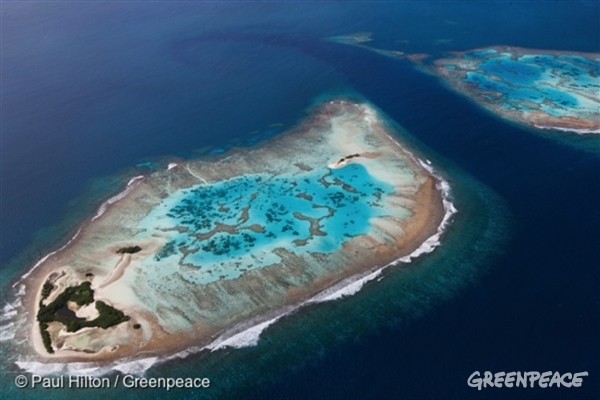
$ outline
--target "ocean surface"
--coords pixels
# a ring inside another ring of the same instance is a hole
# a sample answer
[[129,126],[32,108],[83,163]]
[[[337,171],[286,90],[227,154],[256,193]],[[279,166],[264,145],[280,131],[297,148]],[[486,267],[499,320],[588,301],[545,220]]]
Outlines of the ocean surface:
[[[400,138],[426,154],[450,181],[459,213],[438,249],[413,263],[389,270],[351,297],[306,307],[268,327],[255,346],[194,355],[151,366],[145,376],[210,377],[211,388],[170,390],[173,398],[398,399],[600,399],[600,153],[585,150],[586,138],[566,134],[570,142],[582,141],[581,147],[529,130],[495,117],[404,60],[393,60],[359,48],[323,41],[327,37],[365,31],[373,32],[373,47],[441,56],[445,53],[503,44],[537,49],[600,52],[600,3],[583,1],[483,2],[208,2],[49,2],[1,2],[2,130],[0,148],[1,219],[0,270],[2,307],[14,300],[13,282],[40,258],[68,241],[80,220],[93,213],[104,200],[120,191],[129,178],[154,168],[164,168],[170,157],[192,158],[239,143],[251,144],[293,126],[311,105],[335,95],[367,100],[405,130]],[[2,341],[1,392],[11,398],[161,398],[167,395],[162,389],[18,389],[13,382],[18,373],[10,339]],[[530,371],[589,372],[580,388],[471,388],[466,381],[474,371]]]

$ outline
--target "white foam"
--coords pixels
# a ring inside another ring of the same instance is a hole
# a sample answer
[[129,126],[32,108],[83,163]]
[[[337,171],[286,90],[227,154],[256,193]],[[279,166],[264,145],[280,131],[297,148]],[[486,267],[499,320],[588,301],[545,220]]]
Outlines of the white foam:
[[13,308],[8,310],[6,309],[8,305],[3,309],[1,316],[0,314],[0,321],[10,320],[11,319],[15,316],[17,315],[17,310]]
[[380,268],[361,277],[351,277],[342,281],[338,284],[331,287],[311,298],[307,303],[316,303],[335,300],[339,299],[343,297],[350,296],[361,290],[366,283],[380,276],[383,268]]
[[112,369],[117,370],[124,374],[130,374],[139,375],[147,370],[160,359],[157,357],[149,357],[143,359],[135,360],[115,365]]
[[[28,272],[21,276],[20,280],[13,284],[13,288],[17,286],[22,280],[27,278],[33,271],[43,263],[51,256],[61,251],[67,247],[71,242],[76,239],[80,232],[82,228],[79,228],[73,237],[64,245],[58,249],[49,253],[40,259]],[[22,286],[17,293],[18,296],[22,296],[25,292],[25,285],[21,284]]]
[[0,321],[2,321],[2,325],[0,325],[0,341],[5,341],[12,340],[16,336],[16,332],[25,321],[24,316],[28,313],[24,312],[19,314],[18,308],[22,306],[22,301],[21,297],[24,293],[24,290],[19,290],[18,294],[21,295],[11,303],[5,304],[0,315]]
[[4,325],[0,325],[0,341],[5,341],[10,340],[14,338],[16,333],[16,324],[13,322],[9,322],[9,323]]
[[26,286],[23,284],[21,284],[16,294],[18,296],[22,296],[26,294]]
[[167,169],[168,170],[170,170],[177,167],[179,165],[176,163],[169,163]]
[[144,177],[143,175],[132,177],[127,184],[125,189],[121,192],[102,203],[98,210],[96,214],[91,221],[93,221],[97,219],[105,213],[109,206],[122,199],[128,195],[137,185]]
[[158,357],[149,357],[147,358],[123,362],[114,362],[107,365],[100,365],[99,363],[89,362],[59,363],[43,363],[36,361],[18,361],[14,363],[24,371],[29,373],[41,375],[58,374],[71,374],[95,376],[104,375],[112,371],[118,371],[124,374],[141,375],[160,360]]
[[111,371],[111,367],[101,368],[94,363],[86,362],[64,363],[43,363],[36,361],[18,361],[14,363],[23,370],[32,374],[42,375],[57,374],[71,374],[75,373],[79,374],[98,375],[105,374]]
[[578,129],[572,128],[554,127],[542,126],[534,124],[535,127],[541,129],[551,130],[555,130],[574,133],[581,135],[590,134],[600,134],[600,129]]
[[12,303],[6,303],[2,310],[2,316],[4,316],[6,312],[7,313],[14,312],[12,311],[17,309],[16,308],[21,306],[22,304],[22,302],[20,298],[18,298]]
[[284,315],[282,315],[270,320],[260,323],[230,337],[220,337],[205,348],[213,351],[227,347],[238,348],[253,346],[257,344],[263,330],[275,322]]

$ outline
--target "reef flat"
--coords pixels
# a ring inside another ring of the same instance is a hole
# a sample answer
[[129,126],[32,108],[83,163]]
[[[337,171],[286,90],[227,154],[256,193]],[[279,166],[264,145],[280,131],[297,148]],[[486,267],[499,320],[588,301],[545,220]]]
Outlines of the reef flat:
[[100,361],[171,354],[193,347],[203,348],[250,319],[258,325],[355,276],[364,276],[398,260],[406,261],[433,248],[431,238],[439,239],[440,229],[454,211],[447,198],[448,184],[392,137],[384,119],[370,105],[335,99],[316,107],[313,113],[297,127],[256,147],[232,149],[225,153],[189,161],[173,160],[166,169],[134,177],[122,192],[104,202],[95,215],[83,222],[71,242],[41,259],[22,279],[27,288],[23,303],[28,310],[28,333],[32,349],[26,362]]
[[453,52],[451,57],[434,60],[433,71],[447,81],[451,87],[501,117],[536,128],[570,131],[582,134],[600,133],[600,54],[525,49],[516,47],[498,46],[460,52]]

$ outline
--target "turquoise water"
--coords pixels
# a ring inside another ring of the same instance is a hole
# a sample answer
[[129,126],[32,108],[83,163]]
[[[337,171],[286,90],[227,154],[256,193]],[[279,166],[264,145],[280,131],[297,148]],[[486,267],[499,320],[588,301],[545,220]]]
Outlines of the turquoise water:
[[535,103],[539,109],[554,117],[586,115],[597,113],[598,103],[590,100],[584,96],[598,97],[597,93],[600,86],[598,75],[600,64],[581,56],[571,55],[525,55],[517,57],[508,53],[496,54],[497,50],[491,50],[470,52],[463,54],[462,59],[483,59],[473,70],[468,72],[463,80],[475,84],[479,90],[501,93],[501,99],[498,103],[501,107],[512,110],[532,110],[531,103]]
[[534,84],[538,80],[539,80],[544,71],[544,70],[541,66],[512,60],[509,55],[501,55],[488,58],[483,62],[478,65],[478,68],[490,75],[494,75],[499,77],[508,84],[520,86],[526,86]]
[[[370,219],[385,214],[385,196],[394,192],[393,186],[373,178],[362,164],[352,163],[336,169],[323,168],[295,174],[272,176],[265,174],[250,174],[219,182],[177,191],[169,196],[141,221],[140,225],[148,230],[141,237],[155,232],[168,230],[169,240],[150,263],[155,264],[172,264],[175,256],[181,264],[192,264],[198,270],[181,274],[190,283],[205,284],[221,279],[235,279],[247,271],[264,267],[282,261],[272,250],[282,248],[297,253],[335,251],[348,239],[368,232]],[[411,212],[405,208],[406,213],[396,217],[409,217]]]
[[491,79],[487,75],[476,72],[468,72],[465,81],[476,84],[479,88],[504,94],[505,106],[507,108],[529,109],[531,108],[519,102],[524,101],[533,102],[539,104],[548,100],[552,102],[550,108],[577,107],[579,104],[576,98],[569,94],[558,90],[547,87],[518,87]]

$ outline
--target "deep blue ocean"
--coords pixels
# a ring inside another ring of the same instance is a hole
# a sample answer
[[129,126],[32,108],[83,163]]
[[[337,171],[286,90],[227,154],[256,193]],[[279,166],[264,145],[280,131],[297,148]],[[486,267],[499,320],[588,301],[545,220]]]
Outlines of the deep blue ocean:
[[[149,376],[209,376],[213,382],[210,389],[169,391],[173,398],[310,399],[600,399],[600,154],[588,139],[567,135],[565,140],[531,131],[493,116],[405,60],[393,60],[359,48],[323,41],[326,37],[364,31],[373,32],[373,47],[436,55],[494,45],[600,53],[600,2],[573,1],[497,2],[204,2],[1,2],[1,136],[0,151],[1,215],[0,272],[3,302],[10,301],[10,285],[35,261],[68,240],[77,222],[94,210],[105,198],[119,191],[128,178],[173,156],[194,158],[208,146],[218,148],[293,126],[320,97],[352,96],[372,103],[408,132],[405,137],[447,172],[456,191],[458,213],[456,227],[447,233],[447,241],[424,261],[411,272],[391,272],[350,298],[307,308],[272,325],[256,347],[220,352],[159,365],[147,372]],[[466,379],[475,371],[532,371],[589,372],[580,388],[471,388]],[[2,363],[1,392],[12,398],[161,398],[168,394],[159,390],[18,390],[14,386],[15,367]],[[447,265],[469,265],[458,278],[429,276]],[[2,341],[2,353],[9,351],[10,341]]]

